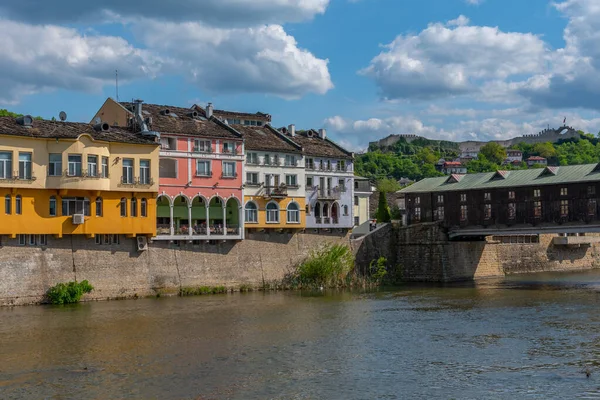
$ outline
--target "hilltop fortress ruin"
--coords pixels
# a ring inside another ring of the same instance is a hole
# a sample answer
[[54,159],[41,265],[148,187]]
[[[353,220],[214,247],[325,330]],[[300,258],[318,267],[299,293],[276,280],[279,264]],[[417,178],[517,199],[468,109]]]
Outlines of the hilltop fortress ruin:
[[[562,139],[579,138],[579,134],[574,128],[564,125],[556,129],[545,129],[536,134],[525,135],[506,140],[495,140],[491,142],[495,142],[506,148],[518,143],[525,142],[523,143],[532,144],[550,142],[554,143]],[[401,139],[403,139],[410,143],[418,139],[428,139],[426,138],[412,134],[395,134],[371,143],[370,141],[369,146],[374,146],[382,148],[393,146]],[[463,142],[458,142],[459,149],[462,154],[474,154],[478,153],[481,147],[490,142],[481,141],[465,141]]]

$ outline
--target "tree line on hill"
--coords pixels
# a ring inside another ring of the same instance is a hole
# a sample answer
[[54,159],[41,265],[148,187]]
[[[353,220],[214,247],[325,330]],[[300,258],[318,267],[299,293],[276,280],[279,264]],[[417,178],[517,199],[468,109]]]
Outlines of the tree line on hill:
[[[368,152],[356,156],[355,165],[356,174],[378,182],[385,180],[387,186],[403,177],[417,181],[424,178],[442,176],[435,166],[440,159],[451,160],[458,158],[460,154],[457,143],[424,139],[418,139],[410,143],[401,137],[398,142],[392,146],[381,148],[371,145]],[[521,142],[509,148],[523,151],[523,161],[532,156],[538,156],[546,158],[549,165],[557,166],[596,163],[600,162],[600,139],[593,135],[578,131],[580,137],[561,140],[555,143],[545,143],[529,144]],[[506,149],[494,142],[490,142],[482,147],[477,158],[465,164],[469,173],[486,172],[511,169],[524,169],[528,168],[525,162],[515,165],[511,164],[503,165],[506,155]]]

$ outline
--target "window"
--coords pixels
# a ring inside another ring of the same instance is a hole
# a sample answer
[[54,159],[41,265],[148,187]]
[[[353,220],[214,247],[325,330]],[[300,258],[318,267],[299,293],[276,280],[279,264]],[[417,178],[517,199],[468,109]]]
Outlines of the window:
[[597,208],[597,200],[595,199],[588,199],[588,215],[593,216],[597,215],[596,214]]
[[460,208],[460,221],[467,221],[468,217],[468,209],[467,205],[461,205]]
[[196,139],[194,143],[194,151],[199,152],[203,152],[210,153],[212,150],[211,145],[211,141],[209,140],[202,140]]
[[299,223],[300,221],[300,213],[298,204],[294,202],[293,202],[288,205],[287,210],[287,222],[290,223]]
[[12,168],[12,153],[10,152],[0,152],[0,179],[11,179],[13,175]]
[[28,244],[31,246],[35,246],[36,244],[36,235],[28,235]]
[[514,203],[509,203],[508,206],[508,216],[509,220],[514,220],[516,217],[516,204]]
[[534,217],[539,218],[542,216],[542,202],[540,201],[534,201]]
[[306,177],[306,187],[309,188],[313,186],[313,177]]
[[306,161],[306,168],[309,169],[314,169],[314,159],[312,158],[307,158]]
[[120,216],[123,217],[127,217],[127,202],[126,198],[121,198],[120,203]]
[[27,235],[21,234],[20,234],[16,236],[18,236],[18,244],[21,246],[25,246],[27,242]]
[[421,221],[421,209],[420,207],[416,207],[414,210],[414,221],[417,222]]
[[568,188],[564,187],[560,189],[560,195],[563,196],[567,196],[568,194]]
[[588,195],[592,196],[596,194],[596,187],[594,186],[588,186]]
[[296,161],[295,156],[291,155],[285,155],[285,166],[296,166]]
[[258,212],[256,204],[253,202],[248,202],[245,207],[245,222],[252,223],[257,223],[258,221]]
[[141,200],[140,207],[140,213],[141,217],[147,217],[147,200],[146,198],[142,198]]
[[140,184],[149,185],[151,181],[150,168],[150,160],[140,160]]
[[247,172],[246,175],[246,183],[249,185],[257,185],[259,184],[258,179],[258,173],[256,172]]
[[491,193],[489,192],[485,192],[484,195],[484,200],[487,201],[491,201]]
[[15,201],[15,214],[20,215],[22,214],[22,199],[21,195],[17,195]]
[[38,245],[42,246],[46,246],[47,244],[47,235],[43,234],[42,235],[38,235]]
[[354,218],[354,226],[358,226],[360,223],[360,217],[356,216]]
[[358,196],[354,196],[354,205],[357,206],[359,205],[359,198]]
[[345,160],[339,160],[337,164],[337,167],[338,171],[346,171],[346,164]]
[[108,157],[102,157],[102,178],[108,178],[109,174],[108,163]]
[[343,208],[343,214],[344,216],[348,216],[349,214],[349,207],[346,205],[344,205]]
[[227,154],[235,154],[235,143],[231,142],[223,142],[222,151],[222,153]]
[[465,202],[467,201],[467,194],[463,194],[465,193],[461,194],[460,195],[460,201],[464,203]]
[[280,164],[280,160],[278,155],[276,153],[273,157],[273,165],[275,166],[279,166]]
[[68,176],[81,176],[82,172],[82,155],[72,154],[68,156]]
[[92,177],[96,177],[98,172],[97,156],[93,155],[89,155],[87,156],[88,166],[88,170],[87,172],[88,176]]
[[561,200],[560,205],[560,213],[561,217],[568,217],[569,213],[569,201],[567,200]]
[[415,197],[415,205],[420,205],[420,196],[416,196],[418,197]]
[[240,124],[241,122],[241,120],[239,119],[235,119],[229,118],[231,119],[227,119],[228,123],[231,124]]
[[492,209],[491,204],[485,204],[484,207],[484,219],[487,220],[491,219],[492,215]]
[[236,164],[235,162],[223,161],[222,167],[222,171],[223,177],[227,177],[232,178],[237,176],[236,171]]
[[127,184],[133,184],[134,182],[134,160],[132,159],[123,159],[122,170],[122,183]]
[[286,175],[286,185],[289,186],[295,187],[298,186],[297,179],[297,175]]
[[211,167],[211,161],[209,160],[196,160],[196,176],[201,176],[208,177],[212,176]]
[[95,235],[95,244],[100,245],[102,244],[102,235]]
[[438,206],[436,212],[436,219],[439,220],[443,220],[444,218],[444,206]]
[[354,189],[357,190],[359,189],[359,183],[360,182],[356,181],[354,183]]
[[247,164],[256,165],[258,164],[258,154],[253,152],[247,154]]
[[131,210],[130,211],[130,216],[133,217],[137,217],[137,200],[134,196],[132,199],[131,197],[130,206]]
[[444,202],[444,196],[442,195],[438,195],[437,198],[437,203],[439,204],[443,204]]
[[112,235],[103,235],[102,243],[105,245],[108,245],[112,243]]
[[331,166],[331,160],[327,160],[327,170],[330,171],[331,171],[332,167]]
[[541,197],[541,190],[539,189],[534,189],[534,197],[537,198]]
[[508,197],[510,200],[514,200],[516,197],[515,192],[513,191],[509,191],[508,193]]
[[279,221],[279,208],[277,204],[272,202],[271,202],[267,204],[266,209],[267,219],[267,223],[278,223]]
[[103,215],[103,200],[101,197],[97,197],[96,202],[95,200],[96,207],[96,211],[95,215],[98,217],[102,217]]
[[342,178],[338,180],[338,186],[342,192],[345,192],[345,179]]
[[269,154],[265,154],[264,157],[264,165],[271,165],[271,161],[270,156]]
[[19,179],[28,180],[32,179],[32,153],[19,153]]
[[160,157],[159,162],[159,178],[177,178],[177,159],[169,159]]
[[58,176],[62,175],[62,154],[54,153],[53,154],[49,154],[49,158],[48,173],[49,176]]
[[49,200],[49,215],[52,216],[56,216],[56,206],[57,208],[56,198],[55,196],[51,196]]
[[11,197],[10,195],[6,195],[5,198],[5,213],[9,215],[12,213],[11,206]]
[[71,216],[75,214],[83,214],[90,217],[90,203],[88,198],[78,197],[62,197],[62,216]]
[[112,236],[112,243],[115,244],[120,244],[120,235],[116,234],[115,234],[113,235]]

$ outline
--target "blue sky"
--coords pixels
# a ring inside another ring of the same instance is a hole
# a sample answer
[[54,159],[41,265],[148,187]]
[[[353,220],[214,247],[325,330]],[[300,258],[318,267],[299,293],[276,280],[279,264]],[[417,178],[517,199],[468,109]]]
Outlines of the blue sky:
[[3,0],[0,6],[0,48],[5,56],[0,62],[0,107],[50,118],[65,109],[71,120],[88,121],[107,96],[115,96],[114,70],[120,70],[120,99],[141,98],[148,102],[183,106],[213,102],[215,107],[250,112],[261,111],[273,114],[273,126],[295,124],[299,129],[327,127],[329,135],[353,150],[364,149],[369,141],[395,133],[410,133],[452,140],[505,138],[536,132],[548,126],[559,126],[565,116],[572,127],[595,133],[599,131],[600,59],[600,1],[592,0],[340,0],[172,0],[167,7],[162,0],[130,1],[109,0],[94,2],[62,0],[39,4],[17,0]]

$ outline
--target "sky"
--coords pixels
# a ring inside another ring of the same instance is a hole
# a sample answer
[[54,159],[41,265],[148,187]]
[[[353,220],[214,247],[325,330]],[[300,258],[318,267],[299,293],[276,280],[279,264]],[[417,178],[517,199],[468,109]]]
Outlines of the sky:
[[115,70],[119,76],[119,99],[125,102],[138,97],[147,102],[184,107],[212,102],[216,108],[249,112],[263,111],[272,115],[275,128],[295,124],[297,129],[326,128],[329,136],[353,151],[365,150],[369,142],[393,134],[414,134],[442,140],[505,139],[562,125],[564,118],[569,126],[596,134],[600,127],[600,0],[168,0],[105,0],[101,1],[59,0],[40,2],[28,0],[1,0],[0,11],[0,108],[50,118],[66,110],[69,121],[89,121],[107,97],[116,97]]

